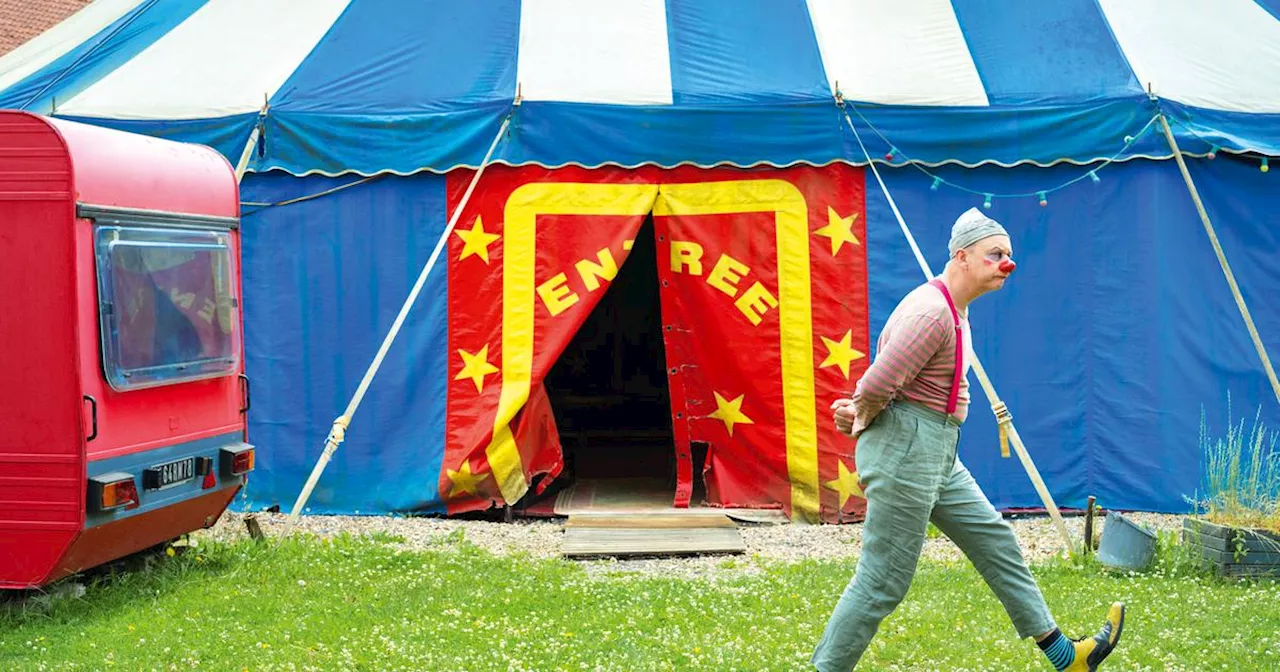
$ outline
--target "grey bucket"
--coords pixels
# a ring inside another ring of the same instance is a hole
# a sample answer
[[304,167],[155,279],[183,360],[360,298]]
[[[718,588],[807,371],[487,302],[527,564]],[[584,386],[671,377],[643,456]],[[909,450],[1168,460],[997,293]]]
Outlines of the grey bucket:
[[1137,525],[1119,513],[1113,511],[1108,513],[1099,546],[1098,559],[1104,565],[1117,569],[1140,571],[1146,569],[1154,559],[1157,537],[1154,532]]

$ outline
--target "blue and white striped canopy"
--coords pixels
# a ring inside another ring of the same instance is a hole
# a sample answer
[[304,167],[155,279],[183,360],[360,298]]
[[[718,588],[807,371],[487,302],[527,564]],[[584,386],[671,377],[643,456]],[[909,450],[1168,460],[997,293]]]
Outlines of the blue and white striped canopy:
[[[440,171],[479,164],[503,119],[514,110],[510,135],[494,156],[500,162],[563,165],[792,164],[864,159],[833,98],[838,86],[875,157],[888,151],[930,164],[1088,162],[1113,156],[1160,109],[1168,115],[1185,151],[1202,154],[1217,144],[1224,150],[1280,155],[1280,0],[485,0],[98,0],[63,23],[0,60],[0,105],[210,144],[237,162],[255,125],[264,135],[249,170],[281,169],[296,174]],[[1163,137],[1149,131],[1125,155],[1169,156]]]

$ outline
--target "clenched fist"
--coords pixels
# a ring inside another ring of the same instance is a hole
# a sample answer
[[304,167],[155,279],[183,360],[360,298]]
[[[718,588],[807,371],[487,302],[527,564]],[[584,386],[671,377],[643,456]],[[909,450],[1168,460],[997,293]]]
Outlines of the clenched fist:
[[852,398],[841,398],[835,400],[831,406],[833,413],[833,417],[837,430],[842,434],[852,437],[853,427],[855,420],[855,411]]

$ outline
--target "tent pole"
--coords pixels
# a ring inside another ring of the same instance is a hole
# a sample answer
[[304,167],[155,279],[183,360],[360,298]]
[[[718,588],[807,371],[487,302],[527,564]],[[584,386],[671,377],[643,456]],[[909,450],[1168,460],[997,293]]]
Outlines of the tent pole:
[[344,439],[346,430],[392,343],[397,336],[412,306],[415,302],[457,222],[461,215],[501,139],[505,136],[511,119],[509,114],[501,125],[477,171],[454,211],[427,262],[423,268],[392,326],[343,414],[336,419],[328,436],[322,453],[316,463],[288,518],[285,534],[289,533],[333,454]]
[[255,124],[254,128],[246,144],[245,148],[237,165],[235,171],[236,179],[238,184],[242,182],[247,166],[250,157],[258,141],[261,127]]
[[[998,396],[975,352],[970,348],[973,369],[990,402],[1001,430],[1008,438],[1052,519],[1064,543],[1065,550],[1069,555],[1074,550],[1071,538],[1061,514],[1014,426],[1011,414],[1002,400]],[[846,110],[844,116],[884,194],[927,280],[933,279],[934,275],[918,246],[895,202],[852,123]],[[843,109],[843,99],[837,96],[837,101]]]
[[262,127],[262,123],[269,110],[269,99],[264,92],[264,105],[260,110],[258,123],[255,124],[236,167],[235,172],[237,184],[241,183],[244,175],[247,170],[247,166],[250,158],[259,141]]
[[1234,276],[1213,226],[1190,174],[1178,145],[1165,116],[1162,112],[1159,117],[1165,135],[1200,218],[1248,331],[1259,356],[1278,402],[1280,402],[1280,383]]

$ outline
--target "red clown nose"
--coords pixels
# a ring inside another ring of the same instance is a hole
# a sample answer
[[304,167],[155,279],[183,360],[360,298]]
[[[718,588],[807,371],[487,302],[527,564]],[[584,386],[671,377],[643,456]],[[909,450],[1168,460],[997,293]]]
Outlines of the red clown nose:
[[1007,275],[1012,274],[1016,268],[1016,263],[1009,259],[1005,259],[998,264],[998,269],[1003,273]]

